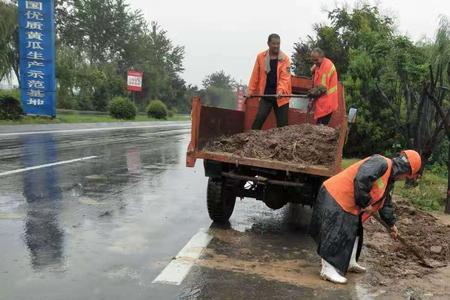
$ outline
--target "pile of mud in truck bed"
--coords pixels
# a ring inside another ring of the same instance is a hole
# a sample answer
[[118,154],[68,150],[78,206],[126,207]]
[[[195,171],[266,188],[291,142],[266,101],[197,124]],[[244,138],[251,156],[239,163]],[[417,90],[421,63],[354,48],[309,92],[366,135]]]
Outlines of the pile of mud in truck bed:
[[229,136],[222,136],[208,143],[203,150],[213,152],[219,152],[230,153],[236,157],[250,158],[279,161],[307,165],[320,165],[328,167],[334,165],[338,143],[339,131],[333,128],[325,126],[319,126],[308,124],[300,124],[266,130],[254,130]]

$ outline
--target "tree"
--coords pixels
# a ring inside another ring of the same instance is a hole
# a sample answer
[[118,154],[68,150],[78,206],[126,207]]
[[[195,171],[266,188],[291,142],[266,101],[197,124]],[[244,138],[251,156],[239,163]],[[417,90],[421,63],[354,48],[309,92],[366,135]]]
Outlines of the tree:
[[[450,26],[447,18],[442,17],[436,39],[432,42],[414,43],[407,37],[395,33],[394,24],[391,18],[381,15],[376,7],[363,4],[352,9],[345,8],[337,8],[327,14],[331,24],[318,24],[314,26],[315,35],[295,43],[293,59],[296,73],[300,75],[308,75],[310,65],[309,52],[314,47],[322,47],[334,62],[346,89],[346,103],[359,109],[359,116],[356,128],[351,131],[345,154],[352,156],[363,156],[374,153],[383,153],[390,154],[403,148],[413,148],[420,152],[423,161],[422,168],[431,160],[444,162],[450,170],[450,151],[448,146],[450,139],[450,101],[448,97],[450,89]],[[449,181],[446,212],[450,212],[450,174]],[[446,159],[437,156],[442,155],[440,149],[447,145]],[[444,136],[448,140],[443,144]]]
[[89,110],[106,111],[108,103],[114,96],[124,96],[126,92],[125,87],[125,78],[116,73],[117,65],[112,63],[99,66],[90,65],[82,54],[76,50],[64,45],[60,45],[57,50],[56,71],[56,75],[58,79],[58,107],[63,108]]
[[[431,100],[436,112],[436,125],[434,128],[435,144],[432,145],[434,149],[431,149],[434,151],[442,134],[447,138],[447,145],[450,140],[450,101],[449,97],[450,87],[450,25],[448,19],[442,16],[439,28],[437,32],[435,41],[430,51],[432,63],[429,68],[429,80],[424,89],[427,97]],[[450,147],[448,147],[446,161],[447,165],[448,189],[447,187],[446,205],[445,212],[450,214]]]
[[[440,90],[436,90],[428,86],[426,90],[428,96],[432,101],[440,118],[440,125],[435,129],[438,136],[442,130],[447,139],[447,142],[450,142],[450,101],[444,101],[447,95],[450,90],[450,86],[439,86]],[[445,71],[447,79],[446,81],[447,85],[450,81],[450,62],[445,65],[440,67],[435,75],[432,68],[430,66],[430,77],[435,77],[437,82],[444,83],[444,68],[448,69]],[[447,177],[448,182],[446,202],[445,212],[450,214],[450,148],[449,146],[447,156]]]
[[211,106],[232,109],[236,108],[236,95],[232,89],[228,89],[214,86],[211,86],[201,91],[200,94],[204,104]]
[[137,69],[144,71],[143,90],[139,97],[140,105],[145,107],[149,99],[160,99],[170,107],[184,106],[182,98],[179,97],[185,88],[185,82],[180,77],[181,72],[183,71],[184,47],[176,45],[169,39],[165,30],[160,27],[158,23],[152,22],[148,33],[142,37],[141,45],[136,50],[137,55],[135,60],[129,64]]
[[224,71],[218,71],[206,76],[204,80],[202,81],[204,88],[199,94],[202,99],[204,104],[216,107],[220,107],[232,109],[236,108],[236,91],[235,93],[236,82],[231,75],[227,75]]
[[83,60],[80,56],[79,52],[67,46],[62,45],[57,49],[56,60],[56,75],[58,82],[58,88],[57,92],[58,98],[57,104],[59,108],[76,109],[78,108],[75,98],[75,92],[78,87],[77,82],[77,75],[80,69],[87,67],[83,62]]
[[125,88],[126,72],[130,69],[144,71],[143,84],[143,91],[135,95],[136,104],[143,111],[150,99],[162,99],[168,106],[187,112],[188,108],[182,96],[187,84],[181,79],[180,75],[183,70],[184,48],[173,43],[168,37],[166,31],[155,22],[148,24],[139,10],[132,11],[129,6],[124,0],[58,0],[56,5],[57,19],[58,53],[62,53],[67,57],[70,53],[72,64],[72,72],[64,72],[68,66],[68,62],[58,58],[58,76],[62,76],[59,94],[62,96],[71,95],[78,101],[60,101],[63,105],[76,102],[78,107],[89,107],[96,110],[105,110],[110,99],[115,96],[122,96],[128,93]]
[[[394,114],[395,119],[399,122],[399,132],[407,138],[406,145],[419,151],[422,157],[422,170],[441,144],[446,122],[440,119],[440,110],[446,96],[445,91],[440,91],[446,82],[445,72],[450,61],[450,37],[448,20],[443,16],[434,43],[429,45],[423,45],[419,49],[404,41],[399,45],[395,45],[395,51],[398,58],[395,66],[400,79],[400,91],[404,92],[395,104],[394,99],[387,96],[382,89],[378,87],[382,98]],[[415,52],[404,48],[405,44],[410,49],[415,49]]]
[[130,44],[134,45],[133,41],[135,37],[140,35],[145,28],[145,21],[140,11],[132,12],[129,9],[129,5],[123,0],[111,0],[107,1],[91,0],[75,0],[71,1],[57,1],[57,25],[58,35],[63,43],[75,48],[82,49],[91,64],[101,65],[109,62],[122,60]]
[[232,75],[227,75],[222,69],[221,71],[215,72],[207,76],[206,77],[202,82],[203,87],[206,89],[213,86],[218,88],[231,89],[235,88],[237,84],[235,80],[230,76]]
[[179,108],[180,108],[179,112],[190,113],[191,109],[191,105],[193,97],[198,96],[200,96],[200,91],[197,86],[188,84],[185,88],[185,92],[184,90],[183,95],[181,98],[181,103],[179,104]]
[[16,76],[20,81],[19,72],[19,65],[18,42],[18,33],[17,6],[13,3],[0,1],[0,74],[0,80],[9,75],[13,70]]
[[323,49],[328,57],[332,59],[337,69],[339,76],[345,87],[347,104],[358,108],[358,123],[350,133],[350,137],[346,149],[346,154],[350,156],[362,156],[374,153],[387,153],[395,151],[401,147],[414,145],[418,103],[417,96],[420,92],[421,86],[415,83],[422,81],[426,73],[426,58],[423,48],[412,43],[407,37],[395,34],[393,20],[387,16],[382,15],[376,7],[364,4],[351,9],[344,7],[334,9],[328,13],[329,24],[314,24],[315,35],[310,37],[295,44],[293,59],[296,75],[309,75],[311,63],[309,59],[309,53],[312,48],[319,47]]
[[333,10],[328,12],[329,25],[323,24],[313,24],[314,35],[306,38],[294,44],[294,53],[292,57],[295,73],[298,75],[310,76],[310,68],[312,63],[310,59],[310,53],[313,48],[317,47],[321,48],[334,63],[340,74],[345,74],[350,64],[350,52],[355,49],[359,49],[369,51],[380,40],[384,40],[393,35],[394,29],[394,24],[392,18],[382,15],[376,6],[373,6],[363,3],[352,9],[345,7],[338,7]]

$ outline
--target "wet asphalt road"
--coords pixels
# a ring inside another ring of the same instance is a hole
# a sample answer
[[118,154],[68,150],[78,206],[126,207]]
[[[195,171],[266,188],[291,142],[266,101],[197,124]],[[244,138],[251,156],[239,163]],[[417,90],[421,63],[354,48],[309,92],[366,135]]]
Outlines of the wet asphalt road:
[[[0,130],[0,299],[289,299],[337,299],[362,298],[360,288],[352,285],[342,288],[328,284],[318,279],[319,260],[314,253],[314,244],[305,232],[311,211],[297,206],[289,206],[277,211],[270,210],[262,203],[252,200],[238,201],[229,225],[219,227],[211,224],[206,211],[206,181],[200,160],[195,169],[185,168],[185,151],[189,138],[189,123],[167,122],[161,126],[156,123],[139,123],[140,128],[125,128],[109,130],[112,125],[100,125],[104,130],[97,131],[87,130],[93,125],[35,126],[10,129],[3,125]],[[214,237],[181,285],[151,283],[155,278],[201,227]],[[50,165],[57,161],[65,164]]]

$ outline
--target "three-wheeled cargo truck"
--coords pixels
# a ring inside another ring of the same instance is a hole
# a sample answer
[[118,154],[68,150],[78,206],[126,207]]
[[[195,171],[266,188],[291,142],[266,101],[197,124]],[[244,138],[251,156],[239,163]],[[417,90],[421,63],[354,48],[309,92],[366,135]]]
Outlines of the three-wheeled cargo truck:
[[[261,159],[238,157],[231,153],[213,152],[204,150],[205,144],[221,136],[235,134],[250,130],[258,109],[259,99],[251,98],[246,100],[243,111],[219,108],[202,105],[200,98],[194,97],[192,101],[192,116],[191,139],[187,150],[186,165],[193,168],[197,159],[203,159],[204,163],[205,175],[209,177],[207,189],[207,206],[209,215],[212,220],[218,222],[227,222],[234,209],[236,197],[244,197],[255,198],[263,201],[269,208],[278,209],[289,203],[298,203],[306,205],[313,205],[320,186],[325,179],[341,171],[342,153],[348,130],[343,86],[339,83],[338,87],[339,99],[339,109],[333,113],[329,126],[339,130],[338,144],[336,148],[334,163],[330,166],[314,165],[306,166],[268,159]],[[313,118],[307,111],[290,106],[288,116],[288,125],[307,123],[316,124]],[[293,93],[297,95],[305,95],[312,86],[312,81],[304,77],[292,77]],[[275,117],[272,111],[264,125],[262,130],[276,127]]]

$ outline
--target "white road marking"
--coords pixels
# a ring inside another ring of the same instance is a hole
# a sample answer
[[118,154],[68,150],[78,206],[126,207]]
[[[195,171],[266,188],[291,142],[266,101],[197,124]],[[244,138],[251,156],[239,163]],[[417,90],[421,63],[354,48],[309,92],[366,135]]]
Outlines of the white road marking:
[[181,283],[187,275],[194,264],[195,260],[199,258],[202,252],[207,246],[213,237],[204,229],[200,229],[182,249],[177,255],[165,268],[154,280],[153,283],[159,283],[175,285],[180,285]]
[[18,132],[4,133],[0,133],[0,137],[3,136],[29,135],[39,134],[60,133],[66,133],[89,132],[99,131],[118,130],[135,129],[146,128],[165,127],[178,126],[183,124],[157,124],[153,125],[132,126],[112,127],[101,128],[101,127],[96,128],[74,129],[49,130],[45,131]]
[[87,156],[89,157],[85,157],[69,160],[52,163],[46,164],[30,167],[19,169],[14,170],[1,173],[0,172],[0,177],[5,176],[21,173],[32,170],[44,168],[54,166],[72,163],[75,162],[87,160],[92,159],[98,157],[96,156]]

